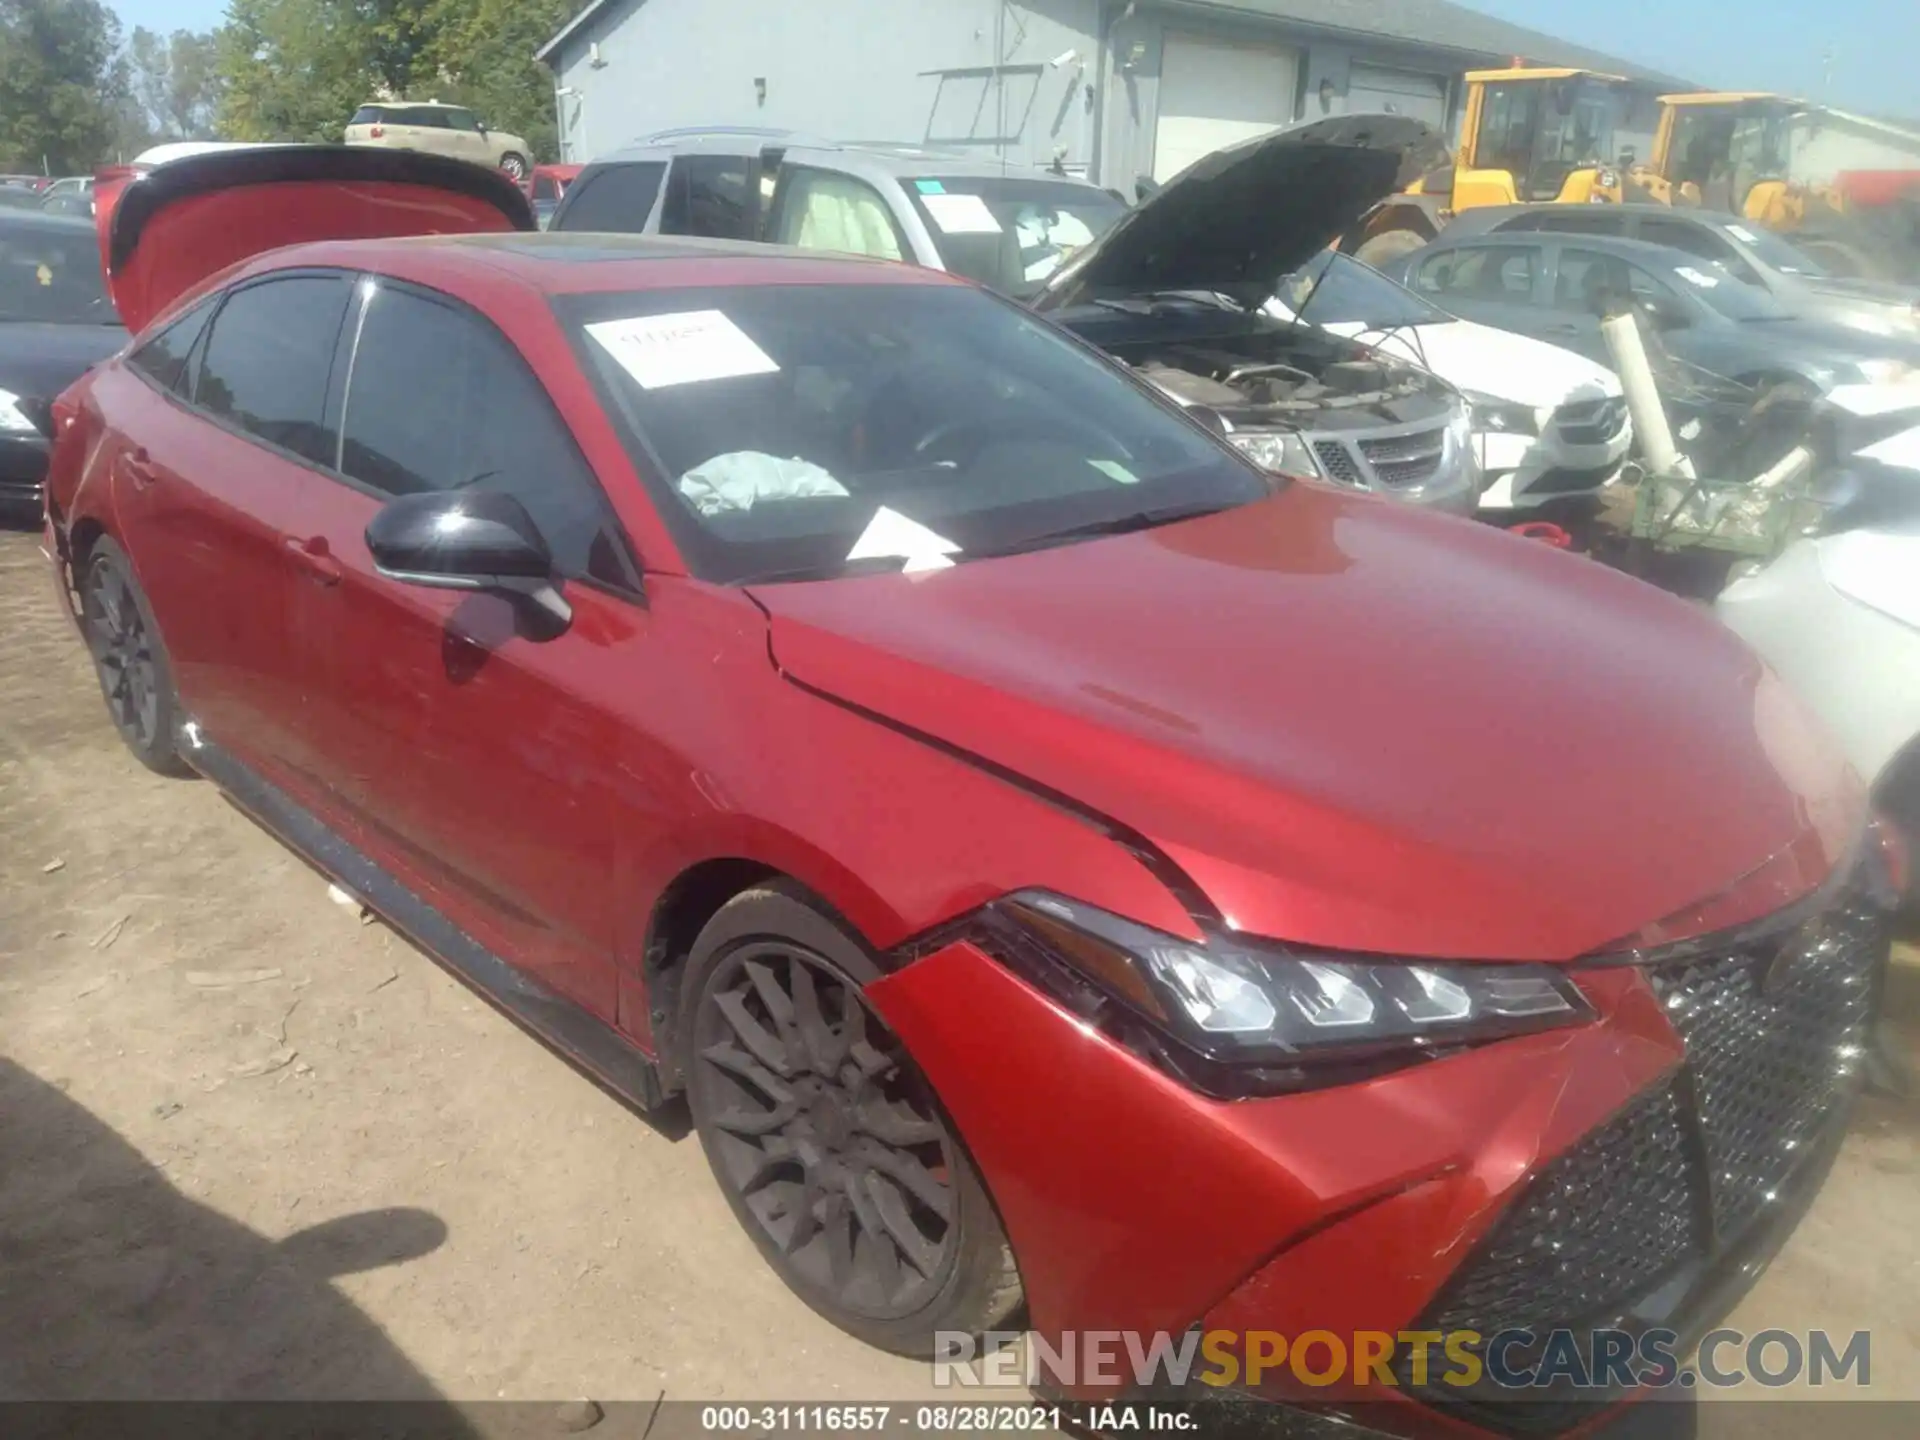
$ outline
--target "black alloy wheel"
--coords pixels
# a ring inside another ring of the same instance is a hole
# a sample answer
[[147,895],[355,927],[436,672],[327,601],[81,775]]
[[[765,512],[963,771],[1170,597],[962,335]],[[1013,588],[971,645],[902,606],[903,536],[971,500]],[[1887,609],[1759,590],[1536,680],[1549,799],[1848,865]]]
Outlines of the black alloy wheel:
[[850,981],[822,958],[787,942],[763,938],[730,949],[705,988],[694,1031],[695,1076],[716,1173],[784,1261],[801,1287],[866,1320],[895,1320],[924,1308],[949,1280],[957,1258],[956,1196],[952,1184],[954,1143],[918,1077]]
[[178,776],[190,773],[175,749],[173,731],[177,707],[166,651],[124,553],[110,539],[100,539],[88,559],[80,594],[83,628],[109,714],[124,743],[142,764],[158,773]]

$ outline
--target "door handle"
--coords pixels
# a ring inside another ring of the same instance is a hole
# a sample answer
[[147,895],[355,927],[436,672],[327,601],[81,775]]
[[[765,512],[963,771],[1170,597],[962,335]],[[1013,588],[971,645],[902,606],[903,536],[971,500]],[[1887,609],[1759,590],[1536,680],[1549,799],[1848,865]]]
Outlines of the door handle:
[[136,489],[143,490],[152,485],[159,477],[159,472],[154,466],[148,453],[143,447],[137,447],[121,455],[121,468]]
[[332,586],[339,582],[343,574],[343,567],[331,554],[329,544],[323,535],[302,539],[287,536],[283,542],[290,557],[314,582],[324,586]]

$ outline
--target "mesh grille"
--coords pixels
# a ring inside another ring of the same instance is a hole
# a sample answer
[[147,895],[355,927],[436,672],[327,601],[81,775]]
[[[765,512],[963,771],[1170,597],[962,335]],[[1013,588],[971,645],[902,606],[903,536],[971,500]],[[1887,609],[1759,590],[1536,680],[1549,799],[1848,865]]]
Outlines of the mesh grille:
[[1361,483],[1360,473],[1354,459],[1343,442],[1335,441],[1319,441],[1314,444],[1316,455],[1329,478],[1340,483],[1356,485]]
[[1444,1301],[1429,1329],[1472,1329],[1487,1337],[1508,1329],[1547,1330],[1578,1318],[1599,1315],[1647,1290],[1665,1272],[1701,1255],[1696,1184],[1688,1158],[1682,1110],[1671,1085],[1647,1093],[1542,1170],[1500,1224],[1494,1238]]
[[1885,949],[1884,920],[1861,898],[1817,918],[1782,941],[1651,970],[1649,978],[1686,1046],[1711,1175],[1712,1215],[1719,1236],[1732,1239],[1781,1193],[1857,1069],[1871,1020],[1877,967]]

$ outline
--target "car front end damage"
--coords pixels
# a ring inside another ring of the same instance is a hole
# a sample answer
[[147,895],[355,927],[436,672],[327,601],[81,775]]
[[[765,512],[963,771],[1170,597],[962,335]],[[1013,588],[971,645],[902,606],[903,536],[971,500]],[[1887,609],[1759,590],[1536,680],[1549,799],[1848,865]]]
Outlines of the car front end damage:
[[[1557,967],[1300,956],[1234,935],[1157,940],[1039,897],[1011,897],[908,945],[869,995],[947,1101],[994,1193],[1022,1264],[1034,1332],[1055,1355],[1090,1330],[1219,1337],[1242,1364],[1256,1336],[1391,1336],[1392,1348],[1307,1384],[1288,1366],[1126,1386],[1133,1397],[1308,1409],[1331,1435],[1561,1435],[1653,1394],[1642,1371],[1629,1384],[1526,1381],[1553,1332],[1627,1334],[1676,1365],[1762,1272],[1820,1186],[1844,1129],[1881,998],[1900,858],[1877,824],[1817,890],[1759,920],[1679,940],[1652,939]],[[1366,991],[1378,1019],[1456,1014],[1460,1032],[1416,1044],[1314,1040],[1357,1018]],[[1291,1038],[1277,1052],[1219,1044],[1271,1014]],[[1465,1385],[1458,1366],[1470,1352],[1481,1362]],[[1085,1383],[1061,1387],[1073,1399],[1101,1393]],[[1257,970],[1234,958],[1267,954]]]

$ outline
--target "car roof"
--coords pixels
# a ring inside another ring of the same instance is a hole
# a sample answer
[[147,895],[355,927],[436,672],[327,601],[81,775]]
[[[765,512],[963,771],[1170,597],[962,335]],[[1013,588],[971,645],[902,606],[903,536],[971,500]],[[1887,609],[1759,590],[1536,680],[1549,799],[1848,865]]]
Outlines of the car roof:
[[359,108],[425,108],[470,109],[474,107],[435,100],[424,101],[410,100],[382,100],[376,99],[363,102]]
[[517,231],[362,240],[317,241],[276,250],[241,267],[244,274],[317,266],[364,269],[430,284],[437,275],[480,284],[506,276],[547,294],[677,288],[707,285],[839,284],[900,284],[966,286],[967,282],[931,269],[871,258],[728,240],[589,232]]
[[690,127],[653,133],[613,152],[595,158],[590,168],[611,164],[664,159],[679,154],[740,153],[743,144],[755,150],[780,149],[788,162],[804,162],[809,155],[836,163],[840,168],[898,178],[1007,179],[1042,179],[1099,189],[1088,179],[1024,164],[1004,162],[905,142],[869,141],[838,141],[794,131],[751,127]]

